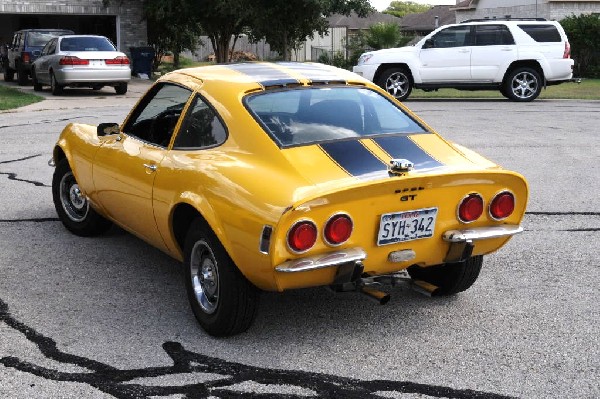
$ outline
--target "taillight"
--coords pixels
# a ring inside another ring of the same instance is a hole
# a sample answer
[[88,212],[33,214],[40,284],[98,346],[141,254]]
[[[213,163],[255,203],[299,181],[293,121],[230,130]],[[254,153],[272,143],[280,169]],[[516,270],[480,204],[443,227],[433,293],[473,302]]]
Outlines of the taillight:
[[302,220],[295,223],[289,231],[287,238],[289,248],[294,252],[299,253],[307,251],[315,244],[317,236],[317,230],[316,226],[313,222],[306,220]]
[[513,193],[506,191],[504,191],[497,194],[492,200],[489,207],[490,216],[496,220],[501,220],[506,218],[512,214],[514,210],[515,204],[515,199]]
[[62,65],[89,65],[89,60],[85,59],[81,59],[77,57],[73,56],[64,56],[59,60],[59,64]]
[[27,52],[22,52],[21,55],[21,62],[27,64],[31,62],[31,54]]
[[475,221],[482,215],[483,211],[483,198],[478,194],[474,193],[470,194],[463,199],[459,205],[458,210],[458,216],[459,220],[465,223],[469,223]]
[[567,41],[565,41],[565,47],[564,51],[563,58],[566,59],[570,58],[571,49],[570,47],[570,43]]
[[338,214],[331,217],[327,222],[324,229],[324,235],[325,241],[329,244],[334,246],[339,245],[343,243],[348,240],[352,232],[353,228],[353,224],[352,220],[348,215],[344,214]]
[[129,65],[130,63],[129,59],[125,56],[119,56],[113,59],[106,59],[105,62],[108,65]]

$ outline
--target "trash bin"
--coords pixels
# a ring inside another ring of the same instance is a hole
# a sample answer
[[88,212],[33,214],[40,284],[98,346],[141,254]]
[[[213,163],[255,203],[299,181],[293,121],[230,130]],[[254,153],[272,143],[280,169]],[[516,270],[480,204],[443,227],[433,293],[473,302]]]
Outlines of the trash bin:
[[132,74],[135,75],[144,74],[150,77],[152,73],[152,66],[155,54],[153,47],[130,47],[130,51],[132,60]]

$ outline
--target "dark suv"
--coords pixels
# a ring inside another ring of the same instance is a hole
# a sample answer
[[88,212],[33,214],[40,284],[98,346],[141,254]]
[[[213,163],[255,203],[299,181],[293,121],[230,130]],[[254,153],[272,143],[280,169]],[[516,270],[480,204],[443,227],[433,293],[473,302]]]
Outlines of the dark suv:
[[4,81],[12,81],[16,71],[18,84],[23,85],[27,84],[33,61],[41,54],[41,50],[48,41],[54,37],[69,34],[74,34],[72,30],[56,29],[26,29],[15,32],[12,41],[8,47],[7,54],[4,60]]

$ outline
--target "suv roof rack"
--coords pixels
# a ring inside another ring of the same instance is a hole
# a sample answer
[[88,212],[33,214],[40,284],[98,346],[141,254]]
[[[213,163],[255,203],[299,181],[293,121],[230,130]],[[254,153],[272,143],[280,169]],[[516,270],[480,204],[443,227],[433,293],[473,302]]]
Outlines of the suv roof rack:
[[460,22],[461,23],[481,22],[500,21],[548,21],[544,18],[514,18],[509,15],[502,17],[489,17],[477,19],[471,19]]

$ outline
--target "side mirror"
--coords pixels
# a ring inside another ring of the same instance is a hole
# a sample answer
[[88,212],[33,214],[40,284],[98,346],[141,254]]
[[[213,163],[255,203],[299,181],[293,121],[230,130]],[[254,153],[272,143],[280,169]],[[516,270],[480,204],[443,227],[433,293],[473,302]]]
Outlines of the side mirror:
[[119,124],[115,123],[102,123],[98,125],[97,130],[97,135],[100,136],[110,135],[119,133]]
[[39,50],[35,50],[32,52],[33,56],[38,57],[41,55],[41,51]]
[[433,48],[434,46],[434,42],[432,38],[425,40],[424,44],[422,48],[424,49]]

